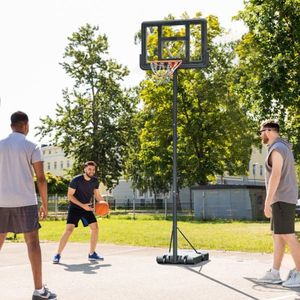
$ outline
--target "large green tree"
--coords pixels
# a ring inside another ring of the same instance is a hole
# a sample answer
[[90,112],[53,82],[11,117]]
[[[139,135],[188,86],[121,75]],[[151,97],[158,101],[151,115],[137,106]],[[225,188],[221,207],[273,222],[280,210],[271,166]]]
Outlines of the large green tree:
[[245,8],[240,12],[236,18],[243,21],[247,26],[249,30],[242,38],[235,50],[239,57],[239,65],[237,69],[235,87],[237,93],[241,98],[244,104],[251,110],[253,119],[257,121],[267,118],[277,118],[281,123],[284,133],[291,139],[295,146],[294,148],[299,161],[300,147],[300,45],[300,0],[244,0]]
[[100,35],[98,27],[87,24],[74,33],[68,38],[69,42],[65,50],[62,66],[68,76],[72,78],[74,85],[71,90],[67,89],[63,90],[63,104],[57,104],[55,119],[48,116],[41,119],[42,125],[37,128],[41,138],[52,134],[52,142],[62,147],[66,155],[74,157],[75,161],[73,173],[81,171],[84,161],[93,160],[97,163],[99,179],[110,188],[117,182],[123,171],[123,160],[127,150],[127,141],[131,132],[131,122],[132,116],[135,112],[137,103],[135,90],[125,90],[121,85],[123,78],[129,74],[129,70],[108,57],[108,43],[106,35]]
[[[215,16],[208,16],[208,43],[210,62],[208,68],[193,70],[179,70],[178,75],[178,182],[180,187],[196,184],[205,184],[214,179],[216,175],[223,175],[226,171],[230,174],[245,174],[248,168],[248,164],[251,152],[251,145],[253,141],[253,136],[251,132],[251,124],[246,114],[239,105],[238,99],[232,90],[232,86],[234,63],[234,56],[231,45],[216,42],[216,38],[220,38],[224,32]],[[148,72],[145,79],[141,84],[140,96],[144,104],[143,109],[140,113],[136,128],[138,144],[135,140],[136,147],[129,159],[128,176],[140,185],[155,191],[153,187],[161,191],[167,190],[172,180],[172,81],[159,86],[153,79],[152,73]],[[199,32],[194,31],[192,40],[200,40]],[[183,18],[189,18],[185,13]]]

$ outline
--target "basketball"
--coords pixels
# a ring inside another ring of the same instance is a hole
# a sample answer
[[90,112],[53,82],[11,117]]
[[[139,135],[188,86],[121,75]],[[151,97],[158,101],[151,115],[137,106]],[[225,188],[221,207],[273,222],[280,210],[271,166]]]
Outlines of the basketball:
[[108,214],[109,212],[109,207],[108,203],[104,201],[99,201],[101,202],[97,202],[95,206],[95,213],[100,216],[104,216]]

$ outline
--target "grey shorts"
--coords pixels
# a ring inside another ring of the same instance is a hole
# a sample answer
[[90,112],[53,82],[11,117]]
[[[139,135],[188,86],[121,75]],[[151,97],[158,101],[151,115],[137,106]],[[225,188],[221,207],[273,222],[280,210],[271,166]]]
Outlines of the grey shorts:
[[15,233],[22,233],[31,232],[37,230],[41,227],[39,223],[38,210],[38,205],[33,205],[31,206],[18,207],[12,208],[0,207],[0,233],[6,233],[10,232]]
[[275,202],[275,203],[271,205],[272,209],[271,228],[274,234],[291,234],[295,232],[295,210],[296,206],[297,205],[288,203],[282,202]]

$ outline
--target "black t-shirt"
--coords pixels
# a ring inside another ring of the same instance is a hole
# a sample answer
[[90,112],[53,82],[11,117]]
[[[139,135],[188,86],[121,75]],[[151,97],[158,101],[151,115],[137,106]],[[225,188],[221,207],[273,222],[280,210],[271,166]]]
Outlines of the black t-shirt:
[[[82,203],[90,203],[92,198],[94,194],[94,190],[99,188],[99,183],[97,178],[93,177],[89,180],[85,180],[84,175],[79,175],[75,177],[74,177],[71,182],[70,181],[69,187],[76,190],[74,194],[75,198]],[[78,207],[78,206],[71,202],[70,205]]]

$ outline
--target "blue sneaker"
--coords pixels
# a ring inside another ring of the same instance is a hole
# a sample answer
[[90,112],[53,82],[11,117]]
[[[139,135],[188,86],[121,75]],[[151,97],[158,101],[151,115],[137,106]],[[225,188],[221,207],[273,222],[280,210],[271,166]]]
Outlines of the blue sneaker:
[[91,261],[103,261],[104,259],[100,254],[99,256],[96,252],[92,252],[94,253],[88,255],[88,260]]
[[58,264],[60,261],[61,255],[60,254],[56,254],[53,259],[53,264]]

